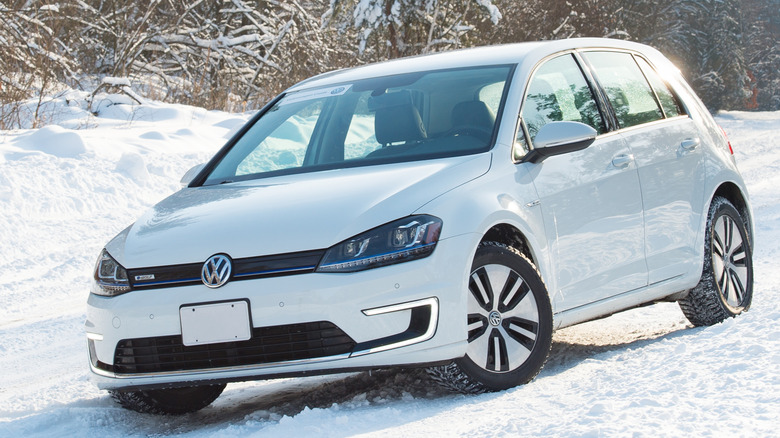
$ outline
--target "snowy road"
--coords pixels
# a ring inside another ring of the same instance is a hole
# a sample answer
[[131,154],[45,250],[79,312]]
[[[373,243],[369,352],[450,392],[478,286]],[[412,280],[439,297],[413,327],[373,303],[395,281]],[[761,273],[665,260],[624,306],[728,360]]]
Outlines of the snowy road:
[[452,395],[441,390],[418,369],[231,384],[213,405],[197,413],[176,417],[155,417],[122,410],[88,381],[83,327],[85,303],[92,266],[103,244],[148,207],[178,188],[178,178],[189,167],[207,159],[245,117],[182,106],[157,104],[138,108],[113,106],[91,119],[64,104],[58,125],[37,130],[0,132],[0,437],[62,436],[89,437],[186,435],[191,436],[503,436],[778,436],[780,431],[780,275],[775,263],[780,256],[780,155],[776,138],[780,130],[780,113],[726,113],[718,118],[730,136],[750,190],[756,219],[755,284],[753,308],[743,316],[712,327],[692,329],[675,304],[658,304],[557,332],[548,365],[533,383],[504,392],[477,396]]

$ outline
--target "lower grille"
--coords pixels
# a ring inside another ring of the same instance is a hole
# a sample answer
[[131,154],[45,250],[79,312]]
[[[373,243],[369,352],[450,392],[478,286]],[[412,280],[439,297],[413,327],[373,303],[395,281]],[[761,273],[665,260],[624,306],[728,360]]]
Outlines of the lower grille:
[[180,335],[122,340],[117,344],[112,371],[119,374],[138,374],[207,369],[252,365],[317,358],[350,353],[356,344],[353,340],[334,324],[323,321],[270,327],[253,328],[251,339],[244,341],[192,346],[184,346]]

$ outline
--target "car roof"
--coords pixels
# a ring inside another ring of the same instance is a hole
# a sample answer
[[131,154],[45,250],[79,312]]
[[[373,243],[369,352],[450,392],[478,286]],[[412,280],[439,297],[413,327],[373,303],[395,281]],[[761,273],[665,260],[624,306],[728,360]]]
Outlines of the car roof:
[[569,39],[519,43],[477,47],[402,58],[324,73],[305,80],[289,88],[287,92],[345,83],[367,78],[387,76],[427,70],[473,67],[487,65],[516,64],[535,64],[549,55],[566,50],[597,48],[610,48],[634,50],[644,53],[656,58],[660,53],[646,45],[627,41],[604,38],[573,38]]

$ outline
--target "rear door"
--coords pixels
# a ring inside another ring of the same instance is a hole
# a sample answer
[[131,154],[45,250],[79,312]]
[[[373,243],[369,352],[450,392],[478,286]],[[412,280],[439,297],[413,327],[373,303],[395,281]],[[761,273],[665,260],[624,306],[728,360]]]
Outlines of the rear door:
[[538,192],[555,279],[554,299],[557,311],[568,310],[645,286],[647,282],[647,270],[644,255],[644,230],[639,179],[632,153],[623,137],[615,133],[607,133],[604,117],[577,62],[571,53],[548,60],[535,71],[529,84],[521,112],[522,128],[518,140],[522,143],[526,137],[532,143],[541,126],[553,121],[576,121],[590,125],[601,134],[591,146],[581,151],[551,157],[538,164],[525,163]]
[[595,51],[582,54],[604,90],[617,118],[621,136],[625,138],[634,155],[639,174],[645,218],[645,246],[650,284],[673,278],[696,268],[698,259],[694,250],[704,199],[704,172],[700,142],[694,123],[687,115],[679,100],[658,74],[644,58],[625,52]]

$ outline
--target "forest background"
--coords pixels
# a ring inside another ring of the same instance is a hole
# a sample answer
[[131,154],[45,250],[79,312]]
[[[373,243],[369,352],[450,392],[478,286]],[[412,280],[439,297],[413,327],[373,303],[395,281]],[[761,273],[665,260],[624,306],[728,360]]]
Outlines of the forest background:
[[101,84],[112,84],[146,98],[230,111],[254,110],[293,83],[322,72],[400,57],[482,45],[591,36],[637,41],[656,47],[676,63],[710,110],[780,110],[780,0],[320,0],[148,0],[131,3],[123,0],[0,0],[0,129],[41,127],[47,123],[46,102],[65,96],[72,89],[94,92]]

